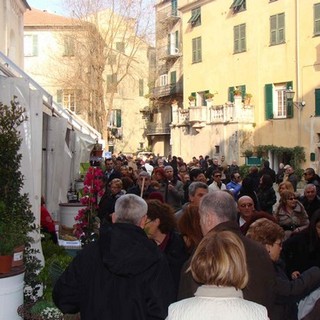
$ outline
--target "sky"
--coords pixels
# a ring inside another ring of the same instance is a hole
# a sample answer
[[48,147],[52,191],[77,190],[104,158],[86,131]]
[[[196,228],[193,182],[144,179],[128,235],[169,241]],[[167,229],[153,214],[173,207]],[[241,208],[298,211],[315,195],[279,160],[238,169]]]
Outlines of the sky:
[[30,7],[35,8],[41,10],[46,10],[50,13],[52,13],[60,15],[67,15],[64,10],[63,5],[64,0],[45,0],[47,1],[41,0],[27,0],[28,3]]

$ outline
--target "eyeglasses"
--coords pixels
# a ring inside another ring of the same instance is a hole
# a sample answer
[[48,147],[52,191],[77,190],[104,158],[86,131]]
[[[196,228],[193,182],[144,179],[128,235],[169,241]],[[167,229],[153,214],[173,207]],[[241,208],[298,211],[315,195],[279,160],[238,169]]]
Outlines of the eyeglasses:
[[310,175],[308,174],[310,173],[307,172],[303,173],[303,175]]
[[292,201],[293,200],[297,200],[297,198],[293,197],[287,199]]
[[240,207],[245,208],[245,207],[249,207],[249,208],[253,206],[253,204],[251,203],[247,203],[245,204],[241,204]]
[[214,175],[214,177],[221,177],[223,175]]
[[155,220],[150,220],[146,222],[145,225],[145,226],[149,224]]

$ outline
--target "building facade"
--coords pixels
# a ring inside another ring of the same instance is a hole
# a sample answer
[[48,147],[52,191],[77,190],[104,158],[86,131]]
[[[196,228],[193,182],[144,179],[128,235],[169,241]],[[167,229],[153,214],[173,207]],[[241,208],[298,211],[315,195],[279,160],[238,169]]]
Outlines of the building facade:
[[[85,120],[92,126],[102,133],[106,143],[105,150],[114,153],[133,153],[147,145],[147,140],[144,134],[144,123],[140,111],[148,102],[144,95],[148,90],[148,51],[149,47],[145,42],[133,51],[129,40],[129,36],[125,37],[123,30],[119,27],[116,32],[111,32],[107,22],[110,15],[108,11],[102,11],[85,20],[72,19],[33,9],[26,15],[25,32],[25,59],[26,71],[30,74],[52,94],[56,101]],[[105,35],[110,35],[113,42]],[[125,63],[130,59],[131,65]]]
[[24,18],[24,14],[26,10],[31,9],[26,0],[2,0],[0,6],[0,39],[3,39],[0,42],[0,51],[14,62],[20,67],[23,67],[23,38],[20,36],[23,32]]
[[[229,163],[234,159],[241,163],[245,162],[243,152],[248,149],[254,150],[259,145],[272,145],[292,148],[296,146],[303,146],[308,160],[303,165],[318,168],[320,152],[320,123],[319,119],[320,111],[319,49],[320,45],[320,2],[316,0],[305,1],[301,0],[265,0],[261,1],[249,0],[202,0],[198,1],[180,0],[178,6],[182,24],[183,62],[183,107],[174,103],[171,131],[172,154],[181,155],[187,159],[201,155],[219,156],[224,155]],[[283,159],[270,151],[268,155],[273,168]],[[291,91],[295,92],[293,100],[287,93]]]

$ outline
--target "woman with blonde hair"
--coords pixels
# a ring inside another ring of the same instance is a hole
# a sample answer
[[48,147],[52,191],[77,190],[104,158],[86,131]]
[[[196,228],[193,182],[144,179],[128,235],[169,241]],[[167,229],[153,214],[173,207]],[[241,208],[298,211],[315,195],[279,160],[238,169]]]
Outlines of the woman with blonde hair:
[[194,279],[203,285],[199,287],[195,293],[195,297],[179,301],[170,305],[167,320],[214,320],[252,320],[265,320],[269,319],[265,307],[250,301],[244,300],[241,290],[247,285],[248,280],[248,276],[245,251],[243,244],[235,233],[228,231],[218,231],[211,230],[200,243],[192,259],[190,268]]

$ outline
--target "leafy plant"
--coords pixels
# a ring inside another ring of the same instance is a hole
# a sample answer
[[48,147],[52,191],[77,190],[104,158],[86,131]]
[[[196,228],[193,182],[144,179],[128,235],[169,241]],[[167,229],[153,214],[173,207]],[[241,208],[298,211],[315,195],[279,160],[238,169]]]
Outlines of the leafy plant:
[[195,99],[195,97],[191,95],[188,97],[189,102],[190,101],[194,101]]
[[27,294],[25,289],[25,299],[33,299],[35,294],[39,288],[39,284],[36,279],[36,275],[40,267],[40,262],[35,256],[35,250],[31,248],[32,239],[30,236],[32,232],[36,230],[35,220],[27,194],[21,194],[24,178],[20,170],[22,155],[20,151],[22,140],[19,129],[23,122],[27,121],[24,109],[17,100],[15,96],[9,106],[0,102],[0,197],[0,225],[5,226],[6,230],[10,230],[11,236],[0,240],[6,245],[10,246],[14,243],[25,245],[25,263],[26,267],[25,282],[25,288],[29,287]]
[[249,149],[248,149],[244,151],[244,155],[247,157],[249,157],[253,156],[253,151]]
[[241,96],[242,95],[242,91],[236,87],[235,86],[233,92],[234,96]]
[[215,94],[209,92],[205,93],[204,97],[205,95],[205,99],[211,99],[215,96],[213,95]]

